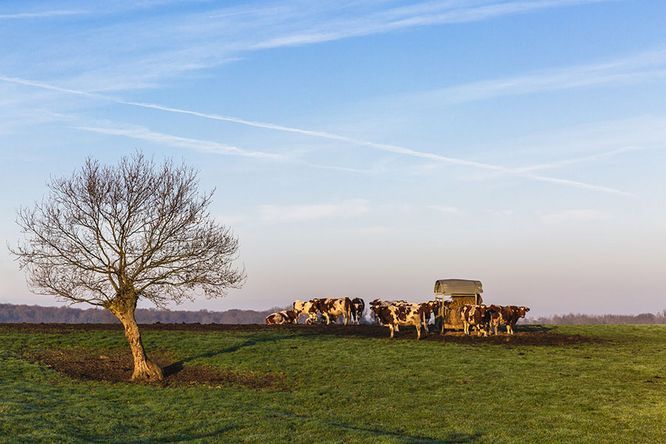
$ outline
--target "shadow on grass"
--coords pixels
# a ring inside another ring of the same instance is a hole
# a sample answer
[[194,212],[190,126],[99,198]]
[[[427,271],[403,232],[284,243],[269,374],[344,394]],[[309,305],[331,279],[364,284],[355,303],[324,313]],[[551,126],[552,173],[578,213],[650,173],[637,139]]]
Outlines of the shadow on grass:
[[128,437],[120,437],[110,438],[108,434],[89,434],[84,432],[78,433],[68,433],[68,438],[74,438],[83,442],[101,443],[128,444],[168,443],[179,442],[185,442],[199,440],[204,440],[204,442],[220,442],[224,440],[222,435],[238,427],[234,424],[230,424],[212,431],[203,433],[198,431],[196,426],[168,436],[133,439],[128,439]]
[[248,339],[239,344],[234,345],[218,350],[214,350],[196,355],[190,356],[166,366],[165,365],[162,369],[164,376],[167,377],[174,375],[182,371],[187,363],[189,363],[199,359],[204,359],[211,358],[228,353],[232,353],[247,347],[251,347],[263,343],[276,342],[287,339],[293,339],[293,336],[285,335],[281,335],[279,336],[270,336]]
[[384,428],[356,425],[342,422],[319,419],[310,416],[295,414],[285,412],[267,411],[269,415],[275,417],[282,417],[294,419],[315,421],[326,427],[334,427],[345,430],[359,432],[371,435],[375,438],[386,437],[395,438],[402,442],[417,443],[468,444],[476,442],[481,438],[483,434],[479,432],[471,434],[456,432],[451,433],[445,438],[433,438],[421,435],[383,429]]
[[344,429],[367,433],[378,437],[385,436],[399,439],[402,442],[425,443],[452,443],[465,444],[477,442],[483,434],[479,432],[473,434],[459,433],[452,433],[444,439],[437,439],[419,435],[415,435],[399,432],[390,431],[377,428],[357,426],[348,424],[333,422],[328,422],[328,424]]
[[519,324],[514,328],[518,332],[535,332],[544,333],[553,330],[554,326],[547,326],[539,324]]

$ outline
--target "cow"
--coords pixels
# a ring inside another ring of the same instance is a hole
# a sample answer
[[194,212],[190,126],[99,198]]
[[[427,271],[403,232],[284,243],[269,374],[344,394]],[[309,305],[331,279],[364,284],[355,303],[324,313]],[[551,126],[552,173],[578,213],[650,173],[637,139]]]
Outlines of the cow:
[[[396,306],[405,305],[409,305],[410,303],[404,300],[388,301],[384,301],[379,299],[375,299],[369,304],[371,312],[377,324],[382,325],[382,326],[387,325],[378,314],[379,308],[382,307]],[[399,331],[399,327],[400,326],[396,325],[394,330]]]
[[428,327],[431,316],[434,314],[435,318],[435,322],[437,322],[437,318],[439,314],[442,302],[437,300],[433,300],[418,304],[421,309],[422,313],[422,321],[424,330],[429,334],[429,327]]
[[266,325],[296,324],[297,322],[298,313],[293,310],[285,310],[279,312],[273,313],[267,316],[265,320]]
[[365,303],[363,299],[359,298],[355,298],[351,300],[351,318],[352,324],[359,325],[364,313],[365,307]]
[[487,306],[487,310],[488,328],[489,334],[494,335],[499,334],[499,329],[502,322],[502,307],[497,305],[491,305]]
[[394,331],[399,331],[399,326],[411,325],[415,326],[417,333],[417,339],[421,339],[421,331],[423,324],[423,312],[421,306],[418,304],[406,304],[392,304],[387,307],[391,316],[388,325],[391,333],[389,337],[394,338]]
[[506,330],[508,334],[513,335],[515,326],[518,320],[525,317],[527,312],[529,312],[530,308],[523,306],[502,306],[501,309],[501,323],[506,324]]
[[471,328],[475,328],[478,332],[477,335],[488,336],[488,325],[490,312],[487,310],[487,306],[483,305],[463,305],[460,309],[459,313],[463,324],[464,332],[466,335],[470,335]]
[[389,302],[376,299],[370,303],[370,308],[373,313],[375,318],[380,325],[387,326],[390,331],[390,337],[393,338],[395,332],[399,332],[399,326],[411,325],[415,326],[417,333],[417,339],[421,339],[421,331],[423,324],[423,313],[420,304],[413,304],[402,301],[398,302]]
[[307,316],[306,324],[314,324],[317,320],[318,316],[318,312],[317,307],[318,299],[311,299],[313,300],[306,301],[296,300],[293,304],[293,309],[297,314],[298,316],[303,315]]
[[384,306],[388,306],[388,303],[379,299],[375,299],[369,303],[369,309],[371,313],[371,315],[374,319],[376,323],[380,325],[384,325],[380,316],[379,315],[379,311],[380,307]]
[[351,318],[351,308],[352,304],[350,298],[347,297],[343,298],[330,298],[313,300],[315,303],[317,309],[322,315],[326,321],[327,326],[331,323],[331,317],[335,318],[339,316],[343,316],[344,325],[348,325],[348,323]]

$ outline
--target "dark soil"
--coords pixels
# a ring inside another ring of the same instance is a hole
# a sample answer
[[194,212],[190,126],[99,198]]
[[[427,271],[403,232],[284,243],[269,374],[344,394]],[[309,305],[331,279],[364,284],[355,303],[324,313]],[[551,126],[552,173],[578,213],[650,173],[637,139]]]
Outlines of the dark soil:
[[[277,331],[299,335],[326,335],[375,338],[389,338],[388,328],[375,325],[346,326],[340,325],[292,325],[270,326],[251,324],[240,325],[232,324],[158,324],[141,324],[142,331],[188,331],[205,333],[210,332],[232,332],[257,333],[271,331]],[[564,346],[588,343],[600,343],[601,339],[578,335],[569,335],[552,332],[552,328],[539,325],[518,325],[514,336],[503,334],[488,337],[466,336],[461,332],[446,332],[443,336],[434,331],[422,340],[476,345],[489,344],[517,346]],[[18,323],[16,324],[0,324],[0,331],[6,331],[32,333],[48,333],[59,334],[80,331],[108,330],[122,332],[121,324],[36,324]],[[396,334],[395,340],[416,339],[416,333],[414,327],[401,327],[401,331]]]
[[[41,363],[52,369],[71,377],[79,379],[112,382],[130,382],[133,365],[131,354],[127,351],[108,351],[97,353],[87,349],[60,349],[26,353],[26,358],[32,361]],[[180,361],[174,361],[168,353],[160,352],[152,352],[149,357],[162,367],[165,379],[162,383],[163,386],[181,386],[202,385],[216,387],[236,385],[259,389],[271,389],[284,391],[289,389],[284,374],[260,374],[248,371],[234,371],[202,365],[185,365]]]

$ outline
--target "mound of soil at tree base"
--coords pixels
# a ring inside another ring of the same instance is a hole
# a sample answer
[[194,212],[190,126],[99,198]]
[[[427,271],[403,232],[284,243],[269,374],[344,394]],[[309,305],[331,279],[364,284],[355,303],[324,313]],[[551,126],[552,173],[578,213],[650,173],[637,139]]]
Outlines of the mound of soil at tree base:
[[[45,350],[26,353],[25,357],[31,361],[41,363],[54,370],[76,379],[112,382],[130,382],[133,366],[132,355],[127,351],[112,351],[96,352],[86,349],[62,349],[58,350]],[[183,386],[202,385],[214,387],[231,386],[241,386],[258,389],[269,389],[281,391],[289,390],[285,375],[273,373],[257,373],[249,371],[241,371],[217,368],[209,366],[185,364],[181,361],[174,361],[168,353],[158,351],[150,353],[150,358],[162,367],[165,379],[160,385],[165,386]]]

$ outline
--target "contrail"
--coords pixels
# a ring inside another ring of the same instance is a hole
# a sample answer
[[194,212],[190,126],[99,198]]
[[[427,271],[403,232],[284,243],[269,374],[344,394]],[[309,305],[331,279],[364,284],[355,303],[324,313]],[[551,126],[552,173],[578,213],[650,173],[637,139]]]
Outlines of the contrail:
[[292,127],[266,122],[250,120],[237,117],[211,113],[207,113],[143,102],[125,100],[110,96],[51,85],[51,84],[13,77],[0,76],[0,81],[95,99],[123,105],[193,116],[211,120],[220,121],[258,128],[297,134],[317,138],[338,141],[386,152],[455,165],[468,167],[501,173],[547,183],[625,196],[634,196],[633,194],[609,187],[591,184],[583,182],[546,176],[537,175],[510,168],[492,164],[467,160],[413,149],[396,145],[377,143],[353,138],[333,133]]

